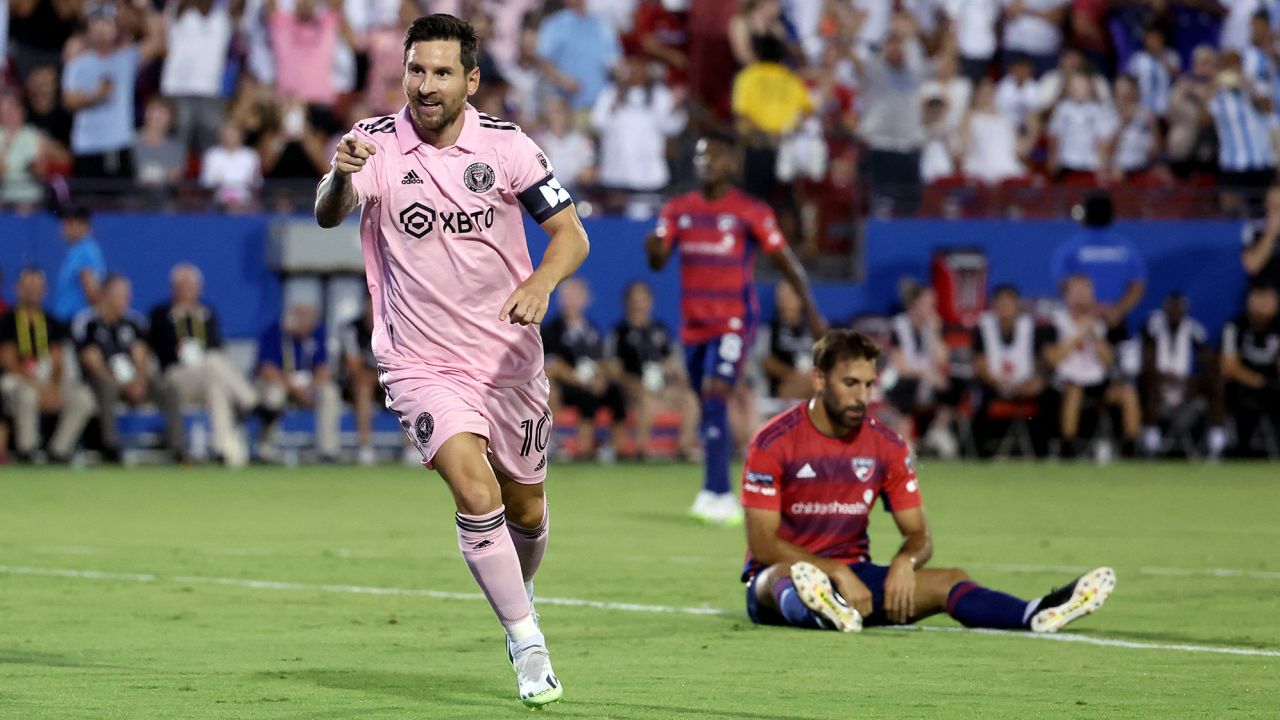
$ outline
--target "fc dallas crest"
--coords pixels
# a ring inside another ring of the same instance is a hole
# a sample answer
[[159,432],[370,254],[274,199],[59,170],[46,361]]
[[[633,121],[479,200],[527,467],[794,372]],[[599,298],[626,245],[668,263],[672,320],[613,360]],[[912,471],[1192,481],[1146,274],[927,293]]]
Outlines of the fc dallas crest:
[[873,474],[875,469],[875,459],[866,457],[857,457],[852,459],[852,466],[855,476],[859,481],[864,482],[869,481]]

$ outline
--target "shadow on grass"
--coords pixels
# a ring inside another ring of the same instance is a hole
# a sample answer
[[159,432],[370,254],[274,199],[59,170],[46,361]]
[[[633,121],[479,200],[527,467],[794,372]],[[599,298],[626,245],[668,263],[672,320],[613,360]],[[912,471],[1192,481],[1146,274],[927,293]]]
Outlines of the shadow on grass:
[[478,682],[476,677],[469,675],[429,671],[405,672],[335,669],[306,670],[257,673],[256,678],[269,680],[273,679],[308,683],[329,689],[346,690],[389,695],[426,703],[462,701],[473,705],[479,698],[495,704],[506,704],[512,691],[500,692],[496,683]]
[[7,665],[27,665],[47,667],[70,668],[85,668],[124,669],[120,666],[103,663],[81,660],[69,656],[46,653],[39,653],[10,649],[0,648],[0,666]]
[[[528,712],[516,701],[514,682],[508,684],[468,675],[430,671],[412,672],[327,669],[290,672],[264,672],[255,674],[255,679],[292,681],[312,684],[323,688],[393,696],[427,706],[452,706],[469,715],[482,708],[491,708],[493,714],[512,712]],[[778,715],[730,709],[716,709],[646,703],[582,701],[568,694],[565,703],[554,706],[554,713],[562,717],[601,718],[723,718],[734,720],[777,720]],[[817,716],[788,715],[789,720],[818,720]]]

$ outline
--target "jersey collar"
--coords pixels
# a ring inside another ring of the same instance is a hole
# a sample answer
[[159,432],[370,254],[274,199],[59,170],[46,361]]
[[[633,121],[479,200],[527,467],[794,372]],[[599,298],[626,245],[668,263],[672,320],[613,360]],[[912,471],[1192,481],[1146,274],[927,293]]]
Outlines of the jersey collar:
[[[469,103],[465,103],[463,111],[463,126],[459,136],[452,147],[456,147],[466,152],[476,152],[481,146],[480,120],[478,111]],[[415,130],[406,104],[396,117],[395,126],[395,133],[398,145],[403,155],[411,154],[421,145],[425,144]]]

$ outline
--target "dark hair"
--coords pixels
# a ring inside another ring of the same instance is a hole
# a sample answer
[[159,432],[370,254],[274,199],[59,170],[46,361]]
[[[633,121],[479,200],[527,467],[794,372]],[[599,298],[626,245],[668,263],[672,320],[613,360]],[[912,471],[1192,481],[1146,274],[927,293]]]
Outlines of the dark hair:
[[751,37],[751,48],[758,61],[767,62],[781,62],[787,57],[787,49],[783,41],[770,34],[762,34]]
[[823,373],[828,373],[840,362],[850,360],[866,360],[875,363],[882,353],[879,347],[869,336],[850,330],[835,329],[827,331],[813,346],[813,365]]
[[101,286],[104,290],[108,287],[119,282],[128,282],[129,278],[122,273],[111,271],[106,274],[102,279]]
[[1007,283],[1003,283],[995,286],[992,292],[992,298],[998,297],[1003,294],[1010,294],[1016,297],[1020,297],[1020,292],[1014,285]]
[[713,126],[706,129],[699,134],[699,139],[708,141],[718,143],[730,149],[736,148],[737,144],[737,137],[731,132],[722,128]]
[[1105,191],[1092,191],[1085,198],[1080,206],[1078,220],[1087,227],[1096,228],[1108,227],[1112,222],[1114,213],[1112,200],[1109,193]]
[[88,222],[91,218],[92,214],[90,209],[86,206],[80,205],[73,205],[63,209],[60,213],[60,219],[64,221],[77,220]]
[[439,13],[417,18],[406,31],[404,41],[404,57],[407,61],[408,53],[416,42],[443,40],[455,40],[459,42],[461,61],[465,72],[469,72],[477,67],[478,39],[472,26],[467,22],[448,14]]

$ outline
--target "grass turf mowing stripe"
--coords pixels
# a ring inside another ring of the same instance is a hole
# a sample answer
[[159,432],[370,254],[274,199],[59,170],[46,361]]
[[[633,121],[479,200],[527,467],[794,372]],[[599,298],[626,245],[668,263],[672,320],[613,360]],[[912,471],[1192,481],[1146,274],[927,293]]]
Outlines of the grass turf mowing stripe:
[[[162,576],[146,573],[125,573],[72,569],[10,566],[0,566],[0,574],[39,576],[146,583],[168,582],[225,586],[261,590],[287,590],[383,596],[403,596],[453,600],[481,600],[485,597],[479,593],[462,593],[436,590],[333,584],[314,584],[247,579],[189,576]],[[930,626],[889,627],[880,630],[961,633],[1004,636],[1134,649],[1280,658],[1280,650],[1143,642],[1097,637],[1072,633],[1046,634],[1001,630]],[[624,612],[666,613],[710,616],[741,617],[744,613],[716,608],[669,606],[602,601],[571,598],[539,597],[537,602],[543,605],[581,607]]]

